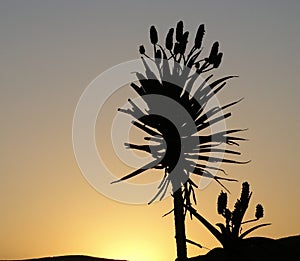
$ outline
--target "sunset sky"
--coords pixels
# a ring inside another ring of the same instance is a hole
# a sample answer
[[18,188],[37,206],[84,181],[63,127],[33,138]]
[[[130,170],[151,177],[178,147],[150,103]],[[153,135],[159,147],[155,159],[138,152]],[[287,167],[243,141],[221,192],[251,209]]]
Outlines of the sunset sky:
[[[219,93],[218,99],[223,103],[245,97],[243,101],[232,109],[233,117],[226,124],[232,128],[250,128],[243,135],[250,140],[241,144],[242,160],[252,160],[248,165],[224,166],[230,178],[237,178],[240,183],[228,183],[230,207],[239,195],[242,181],[249,181],[253,194],[249,209],[249,217],[253,216],[256,204],[261,203],[265,210],[264,222],[272,222],[271,226],[256,231],[253,235],[276,238],[300,234],[300,179],[298,163],[300,152],[299,118],[300,106],[300,88],[299,84],[300,62],[300,2],[296,0],[263,0],[241,1],[237,0],[149,1],[129,0],[125,1],[67,0],[1,0],[0,5],[0,116],[1,120],[0,231],[0,259],[19,259],[70,254],[81,254],[135,261],[174,260],[176,256],[173,220],[173,215],[162,218],[164,214],[173,208],[171,198],[151,204],[132,205],[115,201],[96,191],[83,176],[77,164],[72,145],[72,122],[77,102],[85,89],[99,74],[117,64],[139,58],[138,45],[149,43],[149,27],[154,24],[158,30],[163,42],[168,29],[180,20],[184,21],[185,27],[193,35],[199,24],[204,23],[206,27],[204,46],[208,49],[216,39],[225,58],[215,77],[234,74],[240,77],[229,82],[227,89]],[[198,211],[214,223],[223,221],[216,211],[216,199],[222,188],[213,181],[209,186],[198,192]],[[220,245],[197,220],[187,220],[187,236],[209,249]],[[189,256],[204,254],[208,251],[189,246],[188,250]],[[120,176],[127,173],[125,169],[119,168]]]

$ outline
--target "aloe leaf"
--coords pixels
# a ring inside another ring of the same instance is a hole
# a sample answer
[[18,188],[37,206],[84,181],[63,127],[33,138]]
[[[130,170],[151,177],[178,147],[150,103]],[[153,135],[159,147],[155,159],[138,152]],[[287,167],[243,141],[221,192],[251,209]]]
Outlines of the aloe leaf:
[[185,206],[199,222],[201,222],[210,232],[223,246],[224,244],[224,238],[222,234],[208,221],[193,208],[194,207],[189,206]]
[[196,246],[200,248],[203,248],[202,245],[199,244],[191,240],[187,239],[186,238],[186,242]]
[[206,84],[207,86],[207,82],[213,77],[213,74],[210,75],[205,79],[204,80],[202,83],[197,89],[194,95],[195,98],[198,99],[199,99],[201,95],[200,94],[202,90],[202,89]]
[[144,131],[149,134],[153,136],[157,136],[156,135],[160,136],[162,135],[158,132],[151,129],[147,126],[144,124],[142,124],[136,121],[132,121],[132,124]]
[[261,224],[253,227],[247,230],[239,236],[241,239],[248,235],[250,233],[259,228],[266,226],[271,225],[271,223],[263,223],[265,224]]
[[205,89],[205,91],[209,91],[214,89],[217,86],[227,80],[232,78],[239,77],[235,75],[229,75],[231,76],[226,76],[219,79],[207,85],[205,85],[207,86],[203,88],[203,92]]
[[167,191],[167,189],[170,183],[170,180],[168,179],[165,180],[167,181],[163,183],[163,184],[155,195],[148,203],[148,205],[152,204],[158,197],[161,194],[160,200],[162,200],[162,199],[165,195]]
[[221,107],[222,109],[223,110],[234,105],[235,105],[243,100],[245,98],[242,98],[234,102],[228,104]]
[[164,214],[162,217],[164,217],[170,214],[175,210],[173,208],[172,210]]
[[156,76],[152,71],[147,63],[143,57],[141,57],[143,64],[145,68],[145,72],[147,77],[149,80],[153,80],[158,81],[157,77]]
[[203,153],[215,152],[226,153],[230,154],[241,155],[241,153],[236,151],[229,150],[216,148],[211,148],[207,149],[201,149],[200,152]]
[[111,184],[120,183],[118,182],[124,181],[136,176],[145,171],[149,169],[155,165],[160,161],[156,160],[154,161],[153,161],[145,165],[139,169],[119,179],[115,181],[111,182]]
[[197,130],[200,131],[220,121],[224,120],[232,115],[230,114],[232,113],[227,113],[211,120],[208,122],[204,123],[199,120],[195,120],[197,121],[195,122],[197,127]]
[[141,87],[140,87],[134,83],[129,84],[131,85],[131,86],[137,93],[138,94],[141,96],[145,94],[145,90]]

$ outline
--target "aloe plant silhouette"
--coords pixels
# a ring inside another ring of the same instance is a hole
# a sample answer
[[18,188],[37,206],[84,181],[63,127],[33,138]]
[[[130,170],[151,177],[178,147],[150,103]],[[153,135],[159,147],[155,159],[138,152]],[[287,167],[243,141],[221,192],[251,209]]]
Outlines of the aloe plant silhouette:
[[259,228],[270,225],[270,223],[265,223],[257,225],[248,229],[242,233],[242,228],[240,227],[244,224],[257,221],[264,216],[264,212],[263,208],[261,204],[257,204],[256,209],[255,216],[252,220],[243,221],[244,216],[248,208],[252,193],[248,182],[244,182],[242,185],[242,190],[240,198],[236,202],[234,206],[234,210],[232,211],[227,208],[227,193],[222,191],[218,196],[217,207],[217,213],[224,217],[225,221],[225,225],[221,223],[215,225],[219,227],[220,231],[215,227],[200,214],[194,208],[190,206],[187,207],[191,214],[197,218],[216,238],[222,245],[224,249],[234,251],[238,248],[241,241],[244,238],[250,233]]
[[[182,261],[187,259],[186,243],[191,241],[186,239],[185,224],[186,206],[191,206],[193,200],[196,205],[195,189],[198,185],[192,180],[192,175],[213,179],[226,189],[221,181],[235,181],[237,180],[214,175],[214,171],[226,172],[222,169],[207,163],[233,163],[242,164],[247,162],[237,161],[231,158],[224,158],[224,155],[240,155],[240,152],[224,148],[228,145],[235,145],[246,139],[234,135],[245,129],[225,129],[207,133],[211,126],[220,123],[231,116],[231,112],[223,113],[223,111],[243,100],[238,100],[222,106],[216,105],[209,108],[209,104],[221,90],[225,87],[226,81],[237,76],[231,75],[216,80],[209,83],[214,75],[208,75],[198,84],[200,76],[219,67],[224,53],[219,52],[219,42],[214,42],[207,57],[200,58],[203,49],[202,44],[205,32],[203,23],[198,27],[192,48],[187,52],[189,32],[184,30],[184,23],[180,20],[174,28],[170,28],[166,36],[164,47],[159,42],[158,33],[154,25],[150,27],[150,41],[153,46],[153,56],[148,55],[143,44],[139,48],[142,62],[145,68],[145,73],[135,72],[140,85],[132,82],[131,86],[147,105],[147,110],[143,110],[132,100],[128,100],[131,105],[130,109],[119,108],[119,111],[130,115],[134,118],[132,124],[144,132],[146,144],[141,144],[124,143],[128,149],[144,151],[152,155],[153,160],[144,166],[111,183],[116,183],[130,179],[150,169],[162,169],[162,179],[157,192],[149,202],[149,204],[158,199],[163,199],[170,187],[173,198],[174,206],[175,234],[177,250],[177,260]],[[182,108],[192,120],[188,121],[185,113],[169,111],[171,109],[160,100],[151,99],[158,96],[170,99]],[[174,115],[176,123],[163,115]],[[157,113],[158,108],[163,113]]]

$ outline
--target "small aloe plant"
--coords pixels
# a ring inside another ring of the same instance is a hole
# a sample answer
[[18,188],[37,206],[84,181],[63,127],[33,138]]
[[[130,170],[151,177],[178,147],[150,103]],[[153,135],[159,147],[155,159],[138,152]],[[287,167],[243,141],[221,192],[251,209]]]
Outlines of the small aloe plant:
[[254,222],[262,218],[264,214],[264,210],[261,204],[257,204],[255,214],[255,218],[245,221],[243,221],[244,216],[248,208],[252,193],[248,182],[244,182],[242,185],[242,190],[240,198],[236,202],[232,211],[227,208],[227,193],[222,191],[221,192],[218,197],[217,206],[217,212],[225,218],[225,224],[219,223],[215,225],[221,230],[219,230],[208,221],[191,206],[186,206],[186,207],[194,217],[200,221],[217,239],[222,245],[224,249],[234,249],[238,245],[240,241],[244,238],[250,233],[259,228],[270,225],[270,223],[266,223],[257,225],[248,229],[242,233],[242,225],[247,223]]

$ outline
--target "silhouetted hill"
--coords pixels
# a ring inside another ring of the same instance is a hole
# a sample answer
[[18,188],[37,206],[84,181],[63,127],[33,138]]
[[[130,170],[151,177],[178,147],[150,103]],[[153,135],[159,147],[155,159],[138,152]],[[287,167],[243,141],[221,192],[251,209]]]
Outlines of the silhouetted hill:
[[295,235],[297,236],[292,236],[278,239],[274,239],[261,237],[253,237],[244,239],[238,248],[236,248],[234,252],[225,251],[223,248],[217,248],[213,249],[205,255],[201,256],[194,257],[189,259],[191,261],[215,261],[219,260],[226,261],[232,261],[239,260],[248,261],[283,260],[300,260],[300,235]]
[[[274,239],[262,237],[252,237],[244,239],[239,247],[234,252],[230,252],[226,251],[222,248],[217,248],[213,249],[205,255],[198,256],[190,258],[189,257],[189,261],[220,261],[218,260],[227,261],[251,261],[288,260],[300,260],[300,234],[295,236],[286,237],[284,238]],[[63,256],[46,257],[29,259],[15,260],[8,260],[11,261],[128,261],[126,260],[120,260],[101,258],[94,257],[81,255],[67,255]]]
[[9,260],[12,261],[127,261],[125,260],[120,260],[101,258],[93,257],[89,256],[79,255],[67,255],[63,256],[59,256],[47,257],[28,259],[16,260]]

